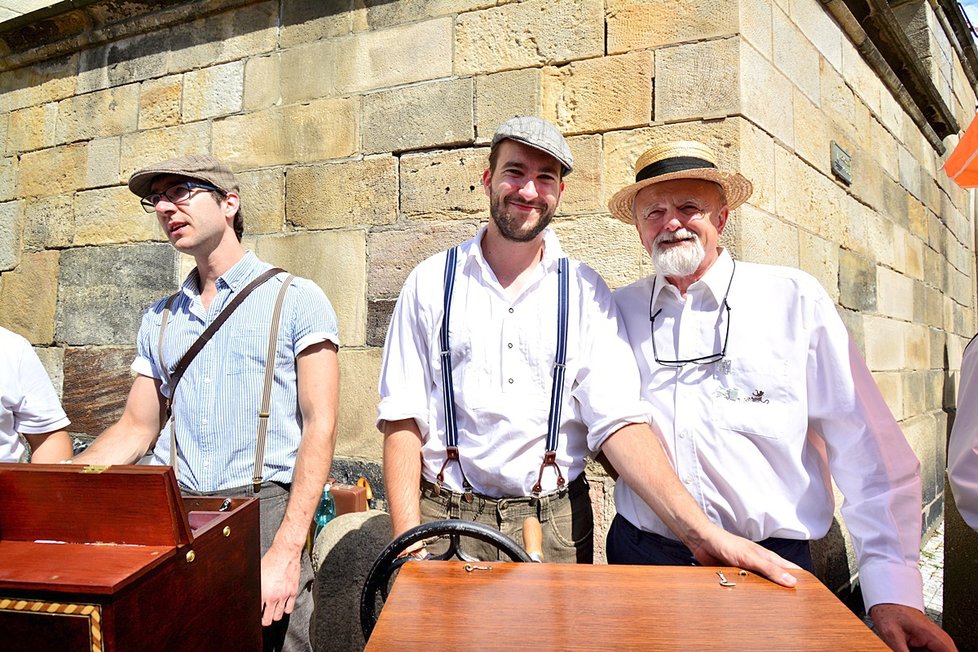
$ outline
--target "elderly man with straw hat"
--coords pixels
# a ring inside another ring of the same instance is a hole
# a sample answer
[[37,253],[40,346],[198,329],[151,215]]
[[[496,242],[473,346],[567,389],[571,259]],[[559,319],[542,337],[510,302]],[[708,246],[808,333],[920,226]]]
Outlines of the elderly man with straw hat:
[[[832,523],[834,502],[830,474],[846,497],[842,510],[856,547],[863,598],[881,635],[893,649],[921,646],[953,650],[953,642],[922,613],[922,582],[918,564],[921,523],[919,465],[826,292],[811,276],[795,269],[736,261],[719,242],[732,210],[748,200],[753,185],[740,174],[720,171],[712,149],[698,142],[674,142],[648,150],[635,165],[635,182],[614,195],[609,204],[612,215],[634,226],[658,273],[617,291],[614,296],[640,369],[643,397],[651,403],[659,435],[684,485],[711,519],[726,530],[756,542],[811,571],[810,540],[824,537]],[[690,564],[696,560],[625,481],[616,485],[617,514],[608,536],[609,563]]]

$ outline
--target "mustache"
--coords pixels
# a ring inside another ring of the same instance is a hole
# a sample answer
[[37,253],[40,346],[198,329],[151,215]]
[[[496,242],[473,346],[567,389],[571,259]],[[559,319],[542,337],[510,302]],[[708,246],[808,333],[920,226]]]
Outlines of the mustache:
[[656,237],[654,244],[684,241],[690,240],[694,242],[698,240],[698,235],[686,228],[680,228],[673,232],[665,232]]

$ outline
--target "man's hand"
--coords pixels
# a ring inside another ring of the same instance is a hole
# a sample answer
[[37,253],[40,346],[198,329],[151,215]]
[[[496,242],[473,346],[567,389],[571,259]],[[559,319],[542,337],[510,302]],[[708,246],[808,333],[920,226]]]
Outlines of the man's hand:
[[897,604],[883,603],[872,606],[869,613],[880,636],[891,649],[897,652],[907,652],[911,650],[956,651],[956,646],[948,634],[942,630],[922,612],[915,608]]
[[775,553],[755,543],[727,532],[716,525],[710,532],[709,536],[697,542],[685,542],[698,562],[704,565],[728,565],[751,570],[785,587],[794,587],[798,580],[785,569],[801,569],[797,565],[784,559]]
[[262,558],[261,567],[262,626],[269,626],[275,621],[281,620],[285,614],[290,614],[293,610],[299,582],[300,572],[300,560],[299,556],[283,553],[273,545]]

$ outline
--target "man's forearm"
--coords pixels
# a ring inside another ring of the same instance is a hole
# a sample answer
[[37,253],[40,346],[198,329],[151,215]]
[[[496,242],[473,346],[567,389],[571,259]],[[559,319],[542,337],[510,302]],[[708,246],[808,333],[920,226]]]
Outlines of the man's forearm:
[[283,520],[276,534],[272,545],[297,558],[306,542],[311,522],[330,471],[334,446],[332,432],[313,428],[308,424],[304,424],[302,441],[298,450],[289,500]]
[[640,496],[680,540],[692,549],[696,547],[709,529],[715,528],[680,481],[670,463],[660,443],[646,424],[630,424],[616,431],[602,446],[602,451],[625,482]]
[[29,434],[25,435],[32,450],[31,459],[32,463],[46,464],[57,463],[71,458],[73,454],[71,439],[66,430],[58,430],[53,432],[42,434]]
[[72,459],[76,463],[102,465],[125,464],[133,464],[149,451],[155,438],[149,441],[144,437],[133,434],[121,421],[109,427],[93,441],[91,445]]
[[416,423],[412,418],[385,424],[384,452],[383,457],[385,490],[392,522],[392,533],[395,537],[420,523],[420,490],[421,468],[421,437]]

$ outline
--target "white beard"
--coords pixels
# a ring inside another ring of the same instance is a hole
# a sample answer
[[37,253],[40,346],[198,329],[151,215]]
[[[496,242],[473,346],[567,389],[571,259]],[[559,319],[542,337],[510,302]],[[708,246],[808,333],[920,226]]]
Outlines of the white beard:
[[[686,229],[680,229],[671,233],[664,233],[658,236],[653,245],[652,258],[655,269],[658,274],[669,277],[686,277],[692,275],[699,268],[705,257],[705,250],[697,235]],[[678,240],[687,240],[684,244],[671,246],[666,248],[661,247],[659,243]]]

